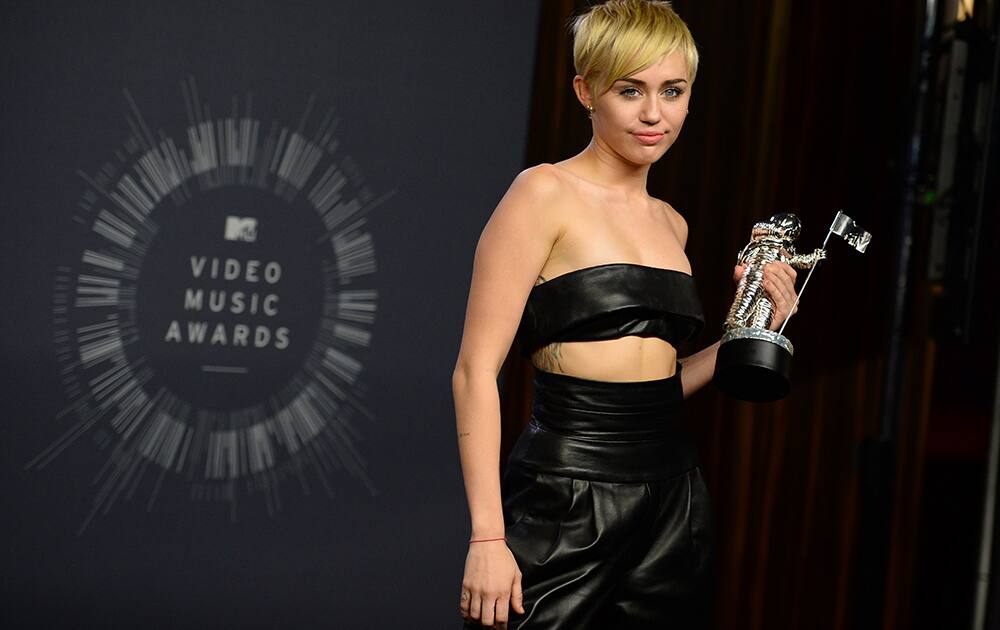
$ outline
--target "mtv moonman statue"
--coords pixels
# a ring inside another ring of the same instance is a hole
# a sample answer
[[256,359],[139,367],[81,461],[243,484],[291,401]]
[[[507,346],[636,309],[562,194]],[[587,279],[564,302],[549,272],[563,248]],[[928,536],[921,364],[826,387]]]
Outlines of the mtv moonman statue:
[[832,235],[839,235],[857,251],[863,253],[872,237],[843,212],[838,212],[822,246],[809,254],[795,254],[795,244],[801,231],[801,221],[792,213],[777,213],[767,221],[757,223],[753,226],[751,240],[738,256],[739,263],[745,266],[745,272],[739,282],[736,297],[724,324],[724,331],[717,357],[713,380],[724,392],[737,399],[758,402],[767,402],[783,398],[790,390],[790,363],[794,349],[790,341],[782,335],[786,321],[778,332],[768,330],[775,310],[763,287],[763,267],[770,262],[782,261],[796,268],[810,270],[793,306],[793,312],[818,262],[826,258],[826,245]]
[[796,215],[788,213],[774,214],[768,221],[757,222],[753,227],[751,240],[738,255],[739,264],[745,265],[745,272],[738,285],[736,296],[724,324],[726,330],[738,327],[767,329],[771,322],[774,306],[763,289],[763,269],[766,264],[777,261],[784,262],[797,269],[808,269],[827,256],[824,249],[816,249],[812,254],[795,254],[794,245],[801,232],[801,222]]

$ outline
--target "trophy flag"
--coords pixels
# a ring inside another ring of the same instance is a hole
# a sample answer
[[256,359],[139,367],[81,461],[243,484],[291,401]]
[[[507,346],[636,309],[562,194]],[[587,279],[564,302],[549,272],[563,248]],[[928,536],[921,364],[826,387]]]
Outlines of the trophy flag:
[[830,229],[830,233],[839,235],[858,252],[864,253],[871,239],[871,234],[863,229],[852,219],[841,211],[838,211]]
[[[838,210],[831,226],[823,242],[822,249],[826,249],[827,244],[831,235],[836,234],[840,236],[859,253],[864,253],[871,239],[872,235],[859,226],[851,217]],[[817,265],[814,265],[809,271],[792,307],[791,311],[794,312],[809,281]],[[777,334],[782,334],[791,317],[790,313],[780,328]]]

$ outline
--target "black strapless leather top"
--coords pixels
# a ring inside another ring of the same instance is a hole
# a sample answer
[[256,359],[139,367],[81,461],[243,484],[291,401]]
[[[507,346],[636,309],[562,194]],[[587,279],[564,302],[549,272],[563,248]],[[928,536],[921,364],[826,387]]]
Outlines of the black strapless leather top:
[[603,340],[632,335],[643,337],[660,337],[676,347],[699,332],[705,323],[692,275],[680,271],[629,263],[608,263],[575,270],[534,286],[529,294],[517,333],[523,355],[527,357],[538,348],[553,342]]

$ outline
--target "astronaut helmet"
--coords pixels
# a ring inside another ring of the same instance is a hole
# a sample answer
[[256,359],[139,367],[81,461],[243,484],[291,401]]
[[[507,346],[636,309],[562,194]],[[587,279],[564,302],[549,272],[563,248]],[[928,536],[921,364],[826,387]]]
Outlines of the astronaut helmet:
[[779,237],[786,241],[794,243],[798,238],[801,232],[802,227],[800,219],[794,214],[790,213],[777,213],[770,217],[769,221],[774,227]]

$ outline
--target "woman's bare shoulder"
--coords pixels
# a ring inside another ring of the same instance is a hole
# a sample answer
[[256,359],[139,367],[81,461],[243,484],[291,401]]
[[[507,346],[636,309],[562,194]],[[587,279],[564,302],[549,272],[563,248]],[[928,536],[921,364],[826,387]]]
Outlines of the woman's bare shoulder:
[[659,199],[653,198],[654,203],[658,204],[673,228],[682,246],[686,244],[688,233],[688,228],[686,220],[683,215],[667,202]]
[[571,191],[566,179],[566,174],[557,166],[545,163],[522,170],[514,179],[498,209],[507,212],[525,213],[533,217],[535,221],[541,221],[561,232],[564,218],[561,210],[568,195]]
[[557,196],[565,185],[565,175],[559,167],[549,163],[542,163],[525,169],[519,173],[512,184],[512,189],[516,186],[533,195],[542,196]]

